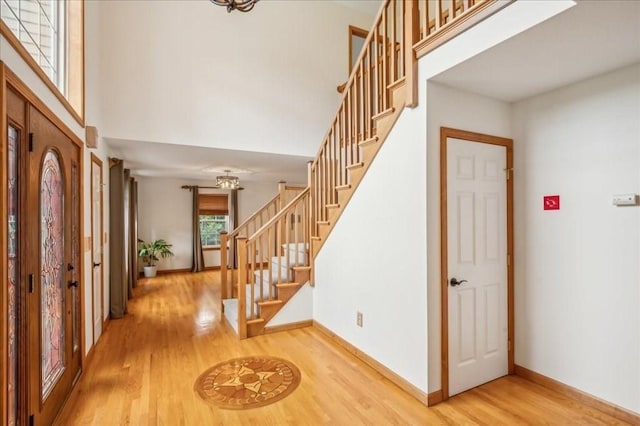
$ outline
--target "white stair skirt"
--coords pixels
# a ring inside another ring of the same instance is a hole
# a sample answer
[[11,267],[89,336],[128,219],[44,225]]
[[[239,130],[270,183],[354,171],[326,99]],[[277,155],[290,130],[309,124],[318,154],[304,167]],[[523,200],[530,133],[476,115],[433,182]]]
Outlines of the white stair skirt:
[[266,326],[275,326],[294,323],[311,320],[313,319],[313,290],[307,281],[298,291],[282,308],[269,322]]

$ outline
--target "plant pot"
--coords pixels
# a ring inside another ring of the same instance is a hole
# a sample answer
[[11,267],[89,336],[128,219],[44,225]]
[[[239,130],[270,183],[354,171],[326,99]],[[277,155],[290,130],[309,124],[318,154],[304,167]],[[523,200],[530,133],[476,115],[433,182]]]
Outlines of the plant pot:
[[151,278],[156,276],[157,272],[157,267],[155,266],[144,266],[144,274],[145,278]]

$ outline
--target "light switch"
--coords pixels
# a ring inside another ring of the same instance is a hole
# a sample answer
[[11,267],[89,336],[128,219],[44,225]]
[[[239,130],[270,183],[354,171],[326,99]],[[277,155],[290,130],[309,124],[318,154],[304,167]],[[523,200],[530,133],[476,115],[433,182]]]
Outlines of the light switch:
[[618,206],[633,206],[637,204],[637,195],[635,194],[619,194],[613,196],[613,205]]

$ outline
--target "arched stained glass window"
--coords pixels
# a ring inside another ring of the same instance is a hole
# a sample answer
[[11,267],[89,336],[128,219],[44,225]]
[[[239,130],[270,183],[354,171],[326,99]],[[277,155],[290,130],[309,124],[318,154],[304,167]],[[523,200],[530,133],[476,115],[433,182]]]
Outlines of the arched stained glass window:
[[65,369],[65,295],[63,262],[64,261],[64,182],[58,154],[54,151],[48,151],[45,155],[42,167],[40,186],[40,240],[41,248],[40,263],[41,339],[41,359],[42,399],[46,398]]

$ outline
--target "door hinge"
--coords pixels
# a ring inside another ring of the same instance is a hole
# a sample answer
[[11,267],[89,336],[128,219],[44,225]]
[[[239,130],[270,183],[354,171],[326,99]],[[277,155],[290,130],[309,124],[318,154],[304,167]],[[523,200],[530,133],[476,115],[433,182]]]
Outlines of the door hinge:
[[33,274],[29,274],[29,293],[33,293],[34,289],[34,276]]
[[29,133],[29,139],[28,146],[29,152],[33,152],[34,150],[33,139],[34,141],[34,135],[33,133]]
[[506,178],[508,181],[511,177],[512,172],[513,174],[513,168],[505,168],[504,170],[506,173]]
[[34,416],[32,413],[29,417],[29,421],[28,422],[29,426],[33,426],[35,425],[35,421]]

